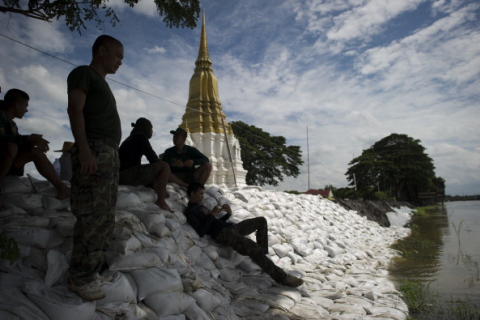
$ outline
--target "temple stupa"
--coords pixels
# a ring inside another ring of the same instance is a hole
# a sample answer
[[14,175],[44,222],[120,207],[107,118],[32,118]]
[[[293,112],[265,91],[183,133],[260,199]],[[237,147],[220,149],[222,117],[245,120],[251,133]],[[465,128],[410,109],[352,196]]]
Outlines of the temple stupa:
[[213,168],[208,184],[214,184],[223,188],[242,187],[246,185],[245,179],[247,171],[243,168],[240,145],[234,134],[230,125],[226,120],[226,116],[223,112],[219,96],[217,79],[213,72],[212,63],[209,57],[205,24],[205,14],[203,11],[201,37],[198,57],[195,63],[196,67],[190,81],[189,90],[189,98],[185,113],[182,118],[181,128],[185,129],[188,133],[186,144],[194,146],[209,158]]

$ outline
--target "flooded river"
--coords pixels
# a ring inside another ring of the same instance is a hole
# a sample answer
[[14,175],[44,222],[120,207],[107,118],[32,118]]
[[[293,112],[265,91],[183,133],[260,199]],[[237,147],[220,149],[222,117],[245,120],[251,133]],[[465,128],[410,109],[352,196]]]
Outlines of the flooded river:
[[465,201],[463,202],[448,202],[442,207],[438,207],[437,213],[412,218],[411,224],[419,227],[412,233],[414,236],[411,243],[411,255],[405,258],[399,258],[394,260],[390,269],[392,280],[398,283],[405,279],[411,280],[415,279],[430,284],[430,289],[439,294],[438,299],[443,301],[462,300],[480,307],[480,201]]

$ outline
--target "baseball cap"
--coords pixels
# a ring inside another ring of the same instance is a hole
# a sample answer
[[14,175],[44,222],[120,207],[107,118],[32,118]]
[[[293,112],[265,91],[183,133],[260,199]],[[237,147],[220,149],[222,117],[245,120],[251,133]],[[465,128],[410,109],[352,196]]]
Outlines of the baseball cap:
[[175,130],[171,130],[170,133],[173,134],[178,134],[186,138],[187,136],[187,132],[183,129],[179,127]]

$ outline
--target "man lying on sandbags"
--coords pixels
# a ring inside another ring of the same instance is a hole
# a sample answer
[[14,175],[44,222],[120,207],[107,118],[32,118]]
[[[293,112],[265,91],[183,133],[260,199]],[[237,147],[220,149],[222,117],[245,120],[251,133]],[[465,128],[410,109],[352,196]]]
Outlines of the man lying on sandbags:
[[17,89],[10,89],[5,95],[3,101],[0,101],[0,185],[6,175],[10,175],[23,176],[25,163],[33,162],[38,172],[50,182],[57,189],[57,198],[61,200],[68,198],[70,195],[70,188],[61,181],[56,172],[52,164],[45,154],[49,149],[49,142],[43,138],[41,134],[22,135],[18,133],[18,129],[13,119],[15,118],[22,119],[28,111],[29,99],[29,95],[24,91]]
[[[273,263],[266,255],[268,252],[268,226],[265,217],[258,217],[242,221],[237,224],[226,222],[232,214],[231,209],[229,205],[217,206],[211,211],[201,204],[203,200],[205,189],[204,185],[194,182],[188,186],[187,191],[189,202],[187,207],[184,213],[189,224],[193,227],[201,238],[207,233],[220,244],[228,245],[240,254],[248,256],[278,283],[288,286],[295,287],[300,286],[304,281],[287,273]],[[256,243],[244,236],[252,233],[256,230]],[[223,209],[228,213],[220,219],[214,217]]]

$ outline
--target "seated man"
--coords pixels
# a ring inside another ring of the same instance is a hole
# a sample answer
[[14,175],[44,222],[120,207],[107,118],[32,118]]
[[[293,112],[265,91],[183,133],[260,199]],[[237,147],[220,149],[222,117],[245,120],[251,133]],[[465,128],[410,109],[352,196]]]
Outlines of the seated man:
[[[119,151],[120,165],[119,180],[120,184],[133,185],[148,185],[153,187],[157,194],[157,199],[155,203],[162,209],[172,211],[164,199],[167,197],[166,185],[170,174],[170,170],[168,164],[160,160],[152,148],[149,140],[152,136],[153,132],[153,127],[150,121],[145,118],[139,118],[136,122],[131,124],[134,129],[131,131],[130,135],[120,146]],[[144,154],[150,163],[142,165],[141,160]]]
[[[188,222],[196,231],[201,238],[207,233],[219,243],[229,246],[242,255],[247,255],[278,283],[289,286],[294,287],[300,286],[304,282],[302,280],[286,273],[272,262],[266,255],[268,252],[268,228],[266,218],[260,217],[245,220],[237,224],[230,223],[225,221],[232,215],[230,206],[226,205],[221,207],[217,206],[211,211],[201,204],[203,200],[205,189],[202,184],[194,182],[189,185],[187,190],[187,194],[189,201],[188,205],[184,213]],[[228,213],[219,220],[214,216],[222,210],[224,210]],[[256,233],[256,243],[245,236],[255,231]]]
[[[191,146],[185,145],[185,142],[187,137],[187,133],[183,128],[178,128],[169,132],[174,135],[173,136],[174,147],[166,149],[163,155],[162,160],[168,163],[173,174],[170,177],[169,181],[176,183],[185,188],[192,182],[197,182],[203,185],[206,183],[212,170],[212,166],[210,163],[208,158],[197,149]],[[195,168],[195,164],[200,167]]]
[[42,138],[41,134],[21,135],[18,133],[18,129],[13,119],[17,118],[21,119],[28,110],[29,97],[27,93],[18,89],[11,89],[5,95],[0,108],[0,185],[6,175],[12,175],[23,176],[24,172],[24,165],[30,162],[33,162],[38,172],[50,182],[57,189],[57,198],[61,200],[68,198],[70,195],[70,188],[61,181],[56,172],[52,164],[45,154],[49,149],[49,142]]

